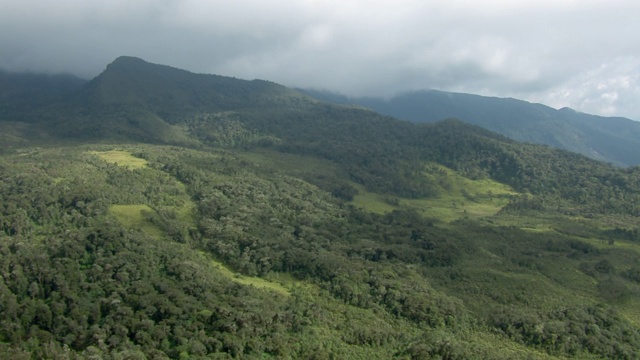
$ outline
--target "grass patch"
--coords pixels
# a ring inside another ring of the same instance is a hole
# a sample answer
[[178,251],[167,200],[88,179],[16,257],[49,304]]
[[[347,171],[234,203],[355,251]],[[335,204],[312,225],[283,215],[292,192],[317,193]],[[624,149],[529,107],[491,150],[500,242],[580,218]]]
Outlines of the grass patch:
[[486,349],[500,349],[495,351],[501,354],[501,359],[526,359],[535,360],[558,359],[567,359],[566,357],[549,354],[537,349],[512,341],[505,337],[500,335],[488,332],[474,332],[469,337],[467,341]]
[[529,232],[538,233],[544,233],[548,232],[559,233],[556,229],[559,225],[574,224],[579,224],[579,220],[570,218],[565,216],[560,216],[555,214],[539,212],[532,212],[525,215],[518,214],[502,213],[492,217],[489,219],[493,224],[503,226],[513,226]]
[[257,288],[264,289],[275,292],[281,295],[287,296],[291,295],[290,294],[289,290],[282,285],[278,283],[274,282],[258,277],[246,276],[236,273],[232,271],[220,262],[212,259],[211,264],[224,276],[236,283],[247,286],[252,286]]
[[351,202],[354,206],[359,207],[371,212],[379,214],[384,214],[401,208],[400,205],[395,205],[389,200],[400,200],[392,196],[385,195],[369,192],[363,186],[353,183],[351,184],[358,190],[358,194],[356,194]]
[[132,156],[129,152],[120,150],[112,150],[108,151],[91,151],[90,153],[97,156],[103,160],[109,163],[124,167],[128,169],[134,169],[145,168],[147,165],[147,161],[143,159]]
[[640,299],[634,297],[624,302],[626,303],[618,308],[619,312],[630,322],[635,326],[640,328]]
[[434,199],[411,199],[395,197],[368,192],[358,185],[359,192],[354,198],[351,203],[356,206],[375,213],[384,214],[394,210],[409,209],[415,210],[427,217],[449,222],[465,217],[474,218],[482,218],[495,215],[502,207],[508,204],[508,199],[504,198],[489,198],[471,201],[462,196],[454,194],[442,196]]
[[353,184],[360,192],[353,199],[352,204],[372,212],[382,214],[401,209],[413,209],[427,217],[449,222],[465,217],[474,218],[483,218],[495,215],[503,207],[509,203],[510,197],[519,194],[506,185],[487,179],[473,180],[465,178],[454,171],[443,166],[435,164],[426,165],[425,176],[438,185],[438,196],[431,198],[411,199],[373,193],[369,192],[362,186]]
[[155,215],[155,211],[147,205],[135,204],[137,205],[113,205],[109,208],[109,212],[123,225],[127,228],[132,229],[141,230],[154,237],[159,238],[163,236],[163,232],[149,220],[150,218]]

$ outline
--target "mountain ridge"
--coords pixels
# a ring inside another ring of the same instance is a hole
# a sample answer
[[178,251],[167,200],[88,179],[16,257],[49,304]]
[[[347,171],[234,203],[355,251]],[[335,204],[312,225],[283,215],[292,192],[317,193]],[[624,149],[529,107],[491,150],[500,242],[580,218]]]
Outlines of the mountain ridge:
[[424,90],[400,94],[389,99],[348,97],[343,95],[311,90],[301,90],[320,99],[337,103],[359,105],[387,115],[415,122],[430,122],[452,117],[492,130],[519,141],[543,144],[580,153],[598,160],[625,166],[640,165],[640,123],[621,117],[603,117],[565,109],[556,110],[546,105],[527,102],[520,99],[491,97],[434,90]]
[[[305,108],[313,101],[312,97],[334,103],[359,105],[385,115],[415,122],[430,122],[450,118],[457,118],[502,134],[517,141],[542,144],[579,153],[595,159],[623,166],[634,166],[640,163],[640,124],[621,117],[602,117],[578,112],[566,108],[557,110],[542,104],[535,104],[513,98],[482,97],[478,95],[427,90],[405,93],[389,99],[369,98],[350,98],[337,94],[308,90],[297,91],[272,82],[261,80],[243,80],[231,77],[209,74],[199,74],[169,66],[150,63],[142,59],[129,56],[120,56],[110,63],[100,75],[87,82],[77,82],[64,88],[59,86],[54,95],[39,96],[43,101],[23,96],[24,92],[0,91],[0,118],[31,122],[38,118],[52,118],[50,132],[79,134],[73,128],[93,127],[91,119],[80,120],[88,113],[91,117],[108,112],[115,113],[108,121],[116,121],[117,114],[135,110],[144,123],[162,128],[183,123],[185,114],[220,112],[253,106],[257,108],[285,106]],[[56,108],[63,99],[75,115],[70,120],[56,120]],[[86,133],[94,132],[106,134],[109,129],[95,130],[87,129]],[[57,124],[62,121],[62,129],[57,129]],[[6,80],[4,89],[11,89]]]
[[103,72],[88,83],[83,92],[84,97],[80,100],[88,100],[102,105],[115,104],[145,104],[165,109],[178,106],[185,110],[216,104],[224,111],[226,107],[236,106],[243,103],[248,96],[259,96],[264,94],[285,93],[292,91],[281,85],[263,80],[243,80],[231,77],[211,74],[199,74],[165,65],[153,64],[138,58],[124,56],[119,57],[109,64]]

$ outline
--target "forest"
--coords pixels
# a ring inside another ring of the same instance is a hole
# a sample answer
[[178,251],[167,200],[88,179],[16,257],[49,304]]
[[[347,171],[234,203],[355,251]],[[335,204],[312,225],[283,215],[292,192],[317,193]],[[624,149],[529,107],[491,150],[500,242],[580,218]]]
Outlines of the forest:
[[520,143],[454,119],[428,124],[411,124],[356,107],[328,104],[272,83],[194,74],[123,57],[107,67],[104,73],[61,101],[38,98],[39,107],[0,108],[3,143],[0,170],[0,359],[223,359],[227,358],[322,359],[637,359],[640,346],[640,167],[621,168],[551,147]]

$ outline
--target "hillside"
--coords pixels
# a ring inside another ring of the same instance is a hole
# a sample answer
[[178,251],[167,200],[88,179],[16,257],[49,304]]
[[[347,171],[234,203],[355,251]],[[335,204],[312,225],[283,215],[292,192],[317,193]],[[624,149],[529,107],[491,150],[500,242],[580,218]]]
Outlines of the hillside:
[[108,66],[103,73],[63,100],[30,115],[30,122],[8,121],[0,123],[24,141],[2,149],[0,169],[0,358],[164,358],[527,359],[600,358],[637,359],[640,345],[640,239],[637,226],[640,214],[640,167],[617,168],[572,152],[517,142],[487,130],[455,120],[421,124],[393,119],[361,108],[324,103],[274,83],[196,74],[123,56]]
[[247,81],[222,76],[203,74],[196,74],[167,66],[148,63],[141,59],[130,57],[120,57],[106,67],[105,71],[87,84],[77,100],[83,105],[99,106],[116,105],[137,105],[151,108],[159,113],[171,115],[194,111],[209,110],[226,111],[239,107],[245,107],[250,104],[261,106],[270,101],[291,95],[293,91],[274,83],[259,80]]
[[575,152],[599,160],[623,166],[640,165],[640,123],[625,118],[615,117],[603,117],[582,113],[566,108],[558,110],[539,104],[535,104],[515,99],[499,98],[431,90],[406,93],[388,99],[374,98],[353,98],[325,92],[306,90],[302,91],[322,100],[343,104],[354,104],[371,109],[379,113],[414,122],[432,122],[450,118],[456,118],[496,132],[518,141],[547,145]]
[[22,73],[11,73],[0,70],[0,121],[29,121],[30,119],[26,115],[34,113],[39,109],[56,103],[62,101],[68,96],[78,91],[83,87],[86,81],[71,75],[53,75]]

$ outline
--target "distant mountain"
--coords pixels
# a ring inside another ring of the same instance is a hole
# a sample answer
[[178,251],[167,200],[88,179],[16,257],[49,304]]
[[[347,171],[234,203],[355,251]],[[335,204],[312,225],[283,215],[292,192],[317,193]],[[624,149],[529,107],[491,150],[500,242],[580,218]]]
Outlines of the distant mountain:
[[253,104],[258,104],[267,99],[289,94],[295,92],[285,87],[271,82],[259,80],[248,81],[229,77],[205,74],[198,74],[164,65],[152,64],[138,58],[122,56],[108,65],[104,72],[87,84],[78,100],[87,105],[134,105],[143,106],[155,112],[170,115],[187,111],[212,110],[224,111]]
[[518,141],[542,144],[579,153],[598,160],[625,166],[640,165],[640,123],[624,118],[606,118],[577,112],[567,108],[558,110],[543,105],[517,100],[429,90],[403,94],[387,100],[378,98],[352,98],[330,93],[307,90],[300,92],[269,81],[257,80],[250,81],[216,75],[198,74],[168,66],[149,63],[139,58],[124,56],[116,59],[97,77],[88,82],[69,75],[49,75],[0,73],[0,120],[27,123],[41,122],[49,133],[68,138],[126,138],[145,141],[173,141],[179,138],[189,143],[194,134],[185,134],[185,124],[197,137],[202,131],[201,117],[224,112],[260,113],[263,118],[267,113],[280,114],[283,108],[313,111],[319,106],[315,99],[341,104],[351,104],[371,109],[379,113],[414,122],[433,122],[448,118],[454,118],[489,129]]
[[61,101],[79,90],[86,84],[86,80],[70,75],[63,74],[59,75],[38,74],[26,73],[12,73],[0,70],[0,120],[23,121],[31,121],[28,115],[42,108]]
[[220,75],[198,74],[168,66],[150,63],[138,58],[124,56],[116,59],[98,76],[90,81],[77,93],[67,101],[67,114],[71,108],[76,115],[62,119],[53,119],[50,123],[56,126],[50,130],[62,136],[77,138],[109,138],[116,139],[127,138],[131,140],[191,143],[191,134],[185,134],[186,130],[203,134],[202,119],[214,114],[241,110],[245,112],[257,109],[280,107],[308,97],[276,83],[260,80],[249,81]]
[[579,153],[595,159],[620,165],[629,166],[640,164],[640,122],[620,117],[603,117],[578,112],[568,108],[557,110],[547,106],[509,98],[486,97],[477,95],[429,90],[419,91],[402,94],[389,99],[348,97],[323,91],[303,90],[308,94],[322,100],[343,104],[352,104],[369,108],[379,113],[414,122],[433,122],[448,118],[456,118],[502,134],[517,141],[543,144]]

